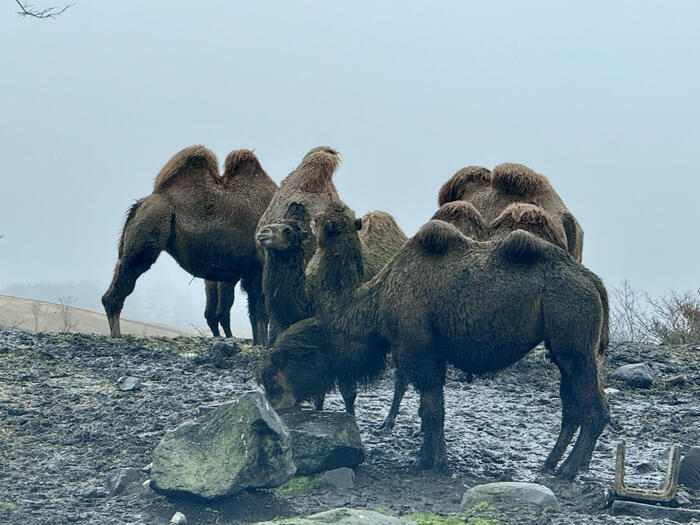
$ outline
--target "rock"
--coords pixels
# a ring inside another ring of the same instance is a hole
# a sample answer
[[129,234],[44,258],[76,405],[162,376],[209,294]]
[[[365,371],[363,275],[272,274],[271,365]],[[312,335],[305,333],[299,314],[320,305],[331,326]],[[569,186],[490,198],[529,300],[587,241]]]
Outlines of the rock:
[[558,500],[552,491],[545,486],[536,483],[518,482],[496,482],[476,486],[469,489],[463,495],[460,507],[460,511],[464,512],[475,505],[482,502],[492,503],[503,502],[509,503],[516,502],[553,508],[552,509],[558,512],[559,508]]
[[[376,512],[367,510],[361,510],[346,508],[338,508],[311,515],[305,518],[289,518],[284,520],[285,525],[330,525],[334,524],[341,525],[415,525],[415,522],[404,518],[390,516]],[[276,522],[269,521],[267,522],[260,522],[255,525],[272,525]]]
[[107,484],[108,489],[111,495],[116,495],[122,492],[127,485],[139,479],[140,475],[139,471],[133,468],[121,468],[113,471],[108,475]]
[[123,376],[118,379],[117,384],[117,388],[122,391],[131,391],[139,389],[141,386],[141,380],[135,377],[127,376]]
[[353,416],[344,412],[332,412],[303,410],[297,409],[280,411],[280,416],[289,429],[292,441],[292,453],[297,469],[297,475],[307,475],[343,467],[353,468],[364,461],[364,452],[358,427]]
[[153,465],[152,462],[142,467],[141,471],[147,474],[151,474],[150,473]]
[[684,375],[680,374],[681,375],[676,375],[671,377],[666,380],[667,385],[672,386],[682,386],[686,384],[687,380],[687,379]]
[[619,391],[621,390],[610,387],[604,389],[604,393],[609,396],[611,395],[615,395],[621,392]]
[[215,403],[217,404],[202,405],[198,407],[198,413],[197,411],[198,416],[201,416],[211,412],[217,409],[217,408],[221,406],[221,403]]
[[173,495],[181,494],[207,499],[230,495],[249,488],[266,488],[280,486],[295,474],[296,468],[293,461],[290,434],[283,422],[260,392],[248,392],[237,400],[223,404],[215,410],[193,421],[187,422],[165,435],[154,451],[151,477],[154,490]]
[[632,387],[641,388],[648,388],[652,386],[653,382],[653,374],[651,369],[647,363],[635,363],[621,366],[611,373],[609,377],[615,379],[625,382]]
[[150,479],[143,482],[141,492],[141,497],[145,499],[153,498],[156,495],[151,486],[151,481]]
[[187,520],[186,516],[182,513],[178,511],[172,516],[170,520],[170,524],[179,525],[186,525],[187,521]]
[[350,490],[354,488],[355,474],[351,468],[343,467],[328,471],[324,474],[319,483],[321,487],[333,488],[341,490]]
[[230,359],[241,351],[240,346],[233,340],[222,341],[221,339],[213,342],[205,354],[194,358],[193,363],[198,364],[209,363],[218,368],[228,369],[234,366]]
[[694,490],[700,489],[700,449],[699,445],[694,447],[691,447],[681,460],[679,472],[679,482],[688,488]]
[[634,516],[652,520],[656,520],[665,519],[680,522],[694,522],[700,519],[700,510],[696,510],[675,508],[625,501],[614,501],[610,510],[610,514],[614,516],[625,515]]
[[98,486],[95,480],[83,483],[77,488],[75,495],[81,498],[87,499],[104,497],[108,495],[108,492],[103,488]]

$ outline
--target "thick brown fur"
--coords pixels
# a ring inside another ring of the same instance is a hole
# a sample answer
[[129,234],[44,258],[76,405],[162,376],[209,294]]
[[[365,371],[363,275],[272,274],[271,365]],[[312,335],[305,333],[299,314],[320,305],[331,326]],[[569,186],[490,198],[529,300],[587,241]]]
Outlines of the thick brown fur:
[[[505,163],[495,167],[489,181],[480,179],[478,184],[468,177],[458,172],[441,187],[438,196],[439,206],[455,201],[465,201],[473,205],[480,214],[485,223],[492,224],[502,215],[509,206],[518,203],[529,204],[539,207],[551,222],[551,228],[547,228],[550,232],[542,231],[543,236],[553,233],[555,244],[562,246],[562,235],[564,248],[578,261],[582,260],[583,231],[573,215],[566,207],[547,179],[542,175],[521,164]],[[523,215],[519,218],[511,214],[512,218],[522,221],[521,227],[514,223],[512,228],[523,227],[538,235],[530,216]],[[509,231],[504,223],[505,217],[501,217],[500,227],[484,233],[480,239],[485,240],[496,231],[502,234]],[[468,173],[477,172],[477,167],[464,168]],[[455,222],[456,227],[461,227]]]
[[459,170],[447,181],[442,186],[439,191],[438,198],[438,205],[441,206],[446,203],[458,200],[465,200],[464,198],[467,193],[491,184],[492,178],[491,172],[486,168],[478,166],[469,166]]
[[481,214],[470,202],[459,200],[443,204],[435,213],[432,218],[434,220],[440,220],[452,224],[466,236],[476,240],[484,240],[487,234],[488,227]]
[[[304,328],[294,325],[289,329],[305,342],[305,353],[295,353],[291,344],[276,344],[261,376],[273,381],[264,385],[268,392],[278,388],[271,398],[274,405],[286,396],[288,402],[298,394],[314,395],[314,385],[323,390],[335,379],[358,381],[376,376],[389,351],[396,365],[417,389],[421,398],[420,414],[424,436],[419,465],[424,468],[443,467],[446,462],[443,389],[446,363],[472,373],[500,370],[520,359],[542,340],[561,373],[562,427],[556,444],[544,466],[551,470],[557,465],[577,429],[581,429],[575,446],[558,472],[570,479],[589,462],[597,439],[609,419],[607,403],[602,389],[600,356],[607,340],[607,297],[599,279],[560,248],[520,230],[499,241],[478,242],[468,239],[452,225],[438,220],[427,223],[371,281],[362,284],[358,264],[359,240],[356,232],[347,225],[348,215],[333,207],[316,219],[321,272],[332,286],[322,290],[314,326],[324,326],[324,337],[314,344],[313,333],[304,336]],[[328,340],[334,350],[331,361],[318,358]],[[303,368],[316,371],[296,377],[290,372]]]
[[276,191],[276,185],[266,174],[249,150],[234,151],[227,157],[225,178],[219,177],[217,161],[213,153],[202,146],[193,146],[184,149],[171,158],[156,177],[153,194],[141,199],[129,210],[119,243],[118,258],[112,282],[102,299],[109,321],[112,336],[120,336],[119,317],[126,297],[133,291],[137,278],[150,268],[162,251],[167,251],[189,274],[206,279],[207,307],[205,316],[214,333],[218,334],[218,323],[230,336],[229,313],[233,300],[233,287],[238,280],[248,295],[251,322],[255,341],[263,344],[265,335],[262,329],[267,323],[261,290],[262,265],[256,250],[254,235],[256,224]]
[[486,239],[495,239],[502,238],[510,232],[520,229],[524,230],[567,251],[566,236],[563,226],[552,220],[551,216],[538,206],[524,203],[514,203],[505,208],[501,214],[490,224],[486,235]]

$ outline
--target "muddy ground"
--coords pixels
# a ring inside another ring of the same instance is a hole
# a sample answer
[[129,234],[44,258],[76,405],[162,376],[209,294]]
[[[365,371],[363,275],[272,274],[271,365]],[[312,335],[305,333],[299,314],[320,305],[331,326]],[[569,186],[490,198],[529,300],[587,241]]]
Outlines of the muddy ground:
[[[374,509],[401,515],[426,512],[442,514],[457,513],[462,492],[475,484],[494,481],[539,481],[550,487],[560,499],[561,513],[527,513],[488,509],[489,517],[504,523],[637,523],[641,519],[607,517],[608,490],[612,484],[616,442],[627,439],[629,484],[652,487],[660,483],[671,444],[700,445],[700,349],[687,346],[612,344],[607,355],[608,371],[625,363],[648,362],[657,376],[653,387],[644,391],[610,381],[606,384],[621,391],[609,397],[613,421],[599,440],[590,469],[568,484],[537,472],[555,440],[559,425],[558,372],[539,348],[505,372],[471,379],[451,370],[446,390],[446,434],[451,472],[445,474],[415,473],[412,469],[420,444],[416,394],[411,390],[406,396],[393,434],[385,437],[377,430],[389,406],[392,390],[390,374],[357,398],[357,419],[367,454],[366,462],[356,469],[356,484],[352,492],[315,488],[303,492],[255,491],[209,504],[144,495],[140,483],[146,480],[152,451],[165,431],[197,415],[199,406],[225,401],[257,387],[252,374],[257,349],[249,348],[231,359],[232,369],[221,369],[203,357],[213,340],[205,338],[126,337],[119,340],[80,334],[43,334],[12,330],[0,332],[0,523],[24,524],[41,523],[166,523],[177,509],[188,517],[188,523],[215,524],[241,523],[307,514],[339,506]],[[138,468],[142,477],[117,495],[109,495],[108,473],[122,467]],[[115,385],[123,374],[141,378],[141,389],[122,393]],[[684,507],[700,508],[700,494],[683,491]],[[341,399],[336,393],[328,397],[327,409],[341,410]],[[666,382],[678,374],[685,376],[685,383],[673,386]]]

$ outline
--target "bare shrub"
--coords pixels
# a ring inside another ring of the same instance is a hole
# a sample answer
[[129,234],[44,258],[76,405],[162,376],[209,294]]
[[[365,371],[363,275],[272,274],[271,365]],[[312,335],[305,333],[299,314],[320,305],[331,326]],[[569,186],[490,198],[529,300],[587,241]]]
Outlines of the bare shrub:
[[63,332],[70,332],[74,327],[74,323],[72,307],[76,304],[76,298],[72,296],[68,295],[69,296],[60,296],[59,299],[60,306],[59,307],[59,311],[63,325]]
[[626,279],[620,287],[612,287],[610,297],[610,331],[612,340],[633,342],[675,344],[700,344],[700,290],[679,293],[672,290],[665,296],[658,298],[647,293],[633,288]]
[[652,332],[659,342],[670,344],[700,344],[700,288],[694,292],[690,291],[680,294],[672,290],[667,296],[657,299],[647,296],[647,300],[650,305],[653,315],[651,327]]
[[41,303],[37,301],[33,301],[31,307],[31,312],[34,322],[34,331],[38,333],[38,323],[41,311]]

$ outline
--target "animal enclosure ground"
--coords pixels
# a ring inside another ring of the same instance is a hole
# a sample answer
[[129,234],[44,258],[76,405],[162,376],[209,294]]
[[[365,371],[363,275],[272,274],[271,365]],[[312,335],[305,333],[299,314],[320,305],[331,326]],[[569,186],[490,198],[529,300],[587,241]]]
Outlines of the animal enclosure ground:
[[[10,330],[0,333],[0,522],[15,524],[52,523],[166,523],[177,509],[185,514],[189,523],[216,524],[240,523],[305,514],[340,506],[383,510],[389,514],[455,513],[464,489],[482,482],[536,480],[550,487],[558,497],[563,511],[528,516],[506,509],[491,516],[505,523],[636,523],[639,519],[606,516],[606,491],[612,484],[616,443],[627,439],[629,484],[652,487],[660,483],[671,444],[696,445],[700,431],[700,350],[689,346],[611,344],[606,360],[608,370],[623,364],[647,361],[657,376],[653,387],[644,391],[607,381],[620,392],[609,396],[612,422],[598,442],[589,471],[570,484],[539,474],[538,470],[556,439],[560,418],[557,371],[540,348],[506,371],[468,381],[463,375],[450,370],[446,391],[446,433],[450,473],[416,473],[412,470],[420,445],[417,395],[409,389],[392,435],[384,436],[377,430],[390,405],[393,385],[389,375],[357,397],[357,419],[367,454],[366,462],[357,468],[355,489],[348,491],[324,489],[301,483],[305,491],[256,491],[208,504],[142,495],[141,484],[149,475],[141,469],[150,463],[152,452],[165,431],[197,415],[199,406],[223,402],[256,387],[253,370],[256,350],[251,348],[231,359],[232,369],[217,368],[203,356],[213,340],[205,338],[126,337],[120,340],[77,334],[44,334]],[[137,468],[142,476],[117,495],[109,495],[108,473],[123,466]],[[138,377],[143,383],[139,390],[121,392],[115,385],[123,374]],[[336,393],[328,397],[327,409],[341,410],[342,399]],[[689,507],[700,508],[700,494],[684,493]],[[682,374],[686,382],[672,387],[666,380]]]

